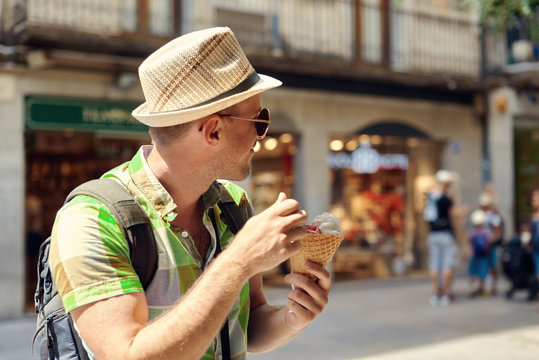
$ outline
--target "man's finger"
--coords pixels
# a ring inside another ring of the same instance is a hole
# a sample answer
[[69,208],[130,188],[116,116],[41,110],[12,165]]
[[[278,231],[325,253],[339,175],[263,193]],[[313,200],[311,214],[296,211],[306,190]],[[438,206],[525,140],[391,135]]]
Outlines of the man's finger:
[[285,193],[284,192],[280,192],[276,201],[275,200],[275,204],[280,203],[287,199],[287,197]]
[[305,221],[307,220],[307,214],[304,210],[300,210],[296,212],[285,217],[283,217],[284,226],[284,230],[287,231],[287,230],[295,228],[300,227],[304,228]]
[[292,199],[285,199],[280,202],[276,202],[269,207],[266,211],[268,211],[274,215],[281,216],[286,216],[293,213],[297,212],[300,208],[299,204],[296,200]]
[[325,268],[315,263],[307,261],[305,265],[306,270],[317,278],[317,283],[319,287],[326,291],[329,291],[331,286],[331,282],[330,278],[329,273]]
[[301,239],[306,235],[306,229],[302,226],[297,226],[287,231],[288,238],[290,241],[291,242],[296,242]]

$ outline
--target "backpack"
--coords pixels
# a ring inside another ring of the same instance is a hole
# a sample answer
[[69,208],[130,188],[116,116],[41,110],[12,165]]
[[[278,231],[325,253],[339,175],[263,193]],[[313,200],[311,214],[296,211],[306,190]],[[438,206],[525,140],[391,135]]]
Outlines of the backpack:
[[472,234],[471,238],[471,242],[474,255],[479,257],[486,256],[488,251],[489,239],[488,234],[484,233],[486,232],[477,231]]
[[[37,323],[32,342],[33,359],[79,359],[84,360],[89,359],[88,353],[83,346],[81,338],[75,329],[71,316],[65,312],[62,300],[53,282],[49,262],[49,252],[51,236],[40,246],[37,271],[38,281],[34,299],[37,316]],[[130,257],[133,267],[139,278],[144,289],[149,285],[158,267],[157,247],[149,219],[146,214],[125,187],[114,180],[105,178],[88,181],[74,189],[66,198],[65,203],[69,203],[76,195],[88,195],[101,201],[110,211],[124,231],[130,251]],[[245,213],[240,213],[240,209],[224,187],[220,185],[224,195],[218,205],[232,233],[236,235],[251,214]],[[221,333],[224,348],[229,346],[227,327]]]
[[438,218],[439,217],[438,212],[438,207],[437,203],[440,197],[438,194],[438,196],[428,192],[427,197],[427,203],[424,209],[423,213],[423,217],[425,221],[430,222],[435,222]]

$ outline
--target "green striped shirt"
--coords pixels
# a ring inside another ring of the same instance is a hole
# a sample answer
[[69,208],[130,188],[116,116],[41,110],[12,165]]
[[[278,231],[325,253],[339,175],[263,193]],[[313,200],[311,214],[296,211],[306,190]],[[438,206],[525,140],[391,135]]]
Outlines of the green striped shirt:
[[[136,273],[131,265],[128,245],[121,229],[108,209],[99,200],[81,194],[62,207],[57,214],[52,234],[50,260],[55,283],[68,312],[76,307],[122,294],[144,291]],[[174,203],[171,196],[159,182],[145,160],[152,146],[143,146],[130,161],[106,173],[104,177],[115,178],[126,186],[150,218],[158,249],[158,268],[157,273],[145,292],[150,320],[173,307],[192,285],[215,256],[217,236],[224,249],[233,236],[216,205],[221,195],[219,185],[215,182],[201,198],[205,207],[203,222],[211,237],[211,245],[204,260],[198,252],[190,234],[183,229],[170,224],[177,215],[178,204]],[[249,312],[249,286],[246,282],[228,315],[232,359],[244,359],[246,354],[247,327]],[[252,215],[253,211],[245,192],[236,185],[226,181],[221,183],[245,214]],[[203,359],[219,358],[221,350],[219,337],[216,337]],[[215,210],[218,233],[217,235],[208,213]]]

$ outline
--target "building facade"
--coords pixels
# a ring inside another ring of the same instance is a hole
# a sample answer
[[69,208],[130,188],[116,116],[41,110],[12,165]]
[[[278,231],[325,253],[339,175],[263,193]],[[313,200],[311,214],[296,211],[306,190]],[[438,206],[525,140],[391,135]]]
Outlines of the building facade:
[[[484,182],[485,122],[484,90],[481,75],[480,31],[473,13],[455,11],[444,2],[407,0],[396,3],[384,0],[206,1],[151,0],[114,1],[4,1],[1,14],[0,67],[0,127],[5,137],[1,160],[3,176],[0,192],[9,210],[1,213],[0,222],[6,229],[0,239],[0,317],[12,316],[31,306],[33,256],[36,236],[49,233],[55,213],[71,188],[130,158],[140,145],[149,141],[146,130],[129,116],[129,111],[144,100],[136,75],[137,65],[154,49],[182,33],[212,26],[230,26],[257,70],[283,80],[284,86],[261,95],[262,103],[272,110],[272,125],[267,138],[258,147],[250,177],[243,183],[258,211],[273,202],[279,190],[298,199],[311,217],[328,210],[340,217],[346,238],[333,263],[336,276],[366,277],[400,275],[411,269],[424,269],[426,262],[425,226],[421,216],[426,191],[433,185],[435,171],[443,167],[461,175],[456,192],[459,202],[474,205]],[[493,162],[491,176],[499,189],[514,185]],[[498,133],[505,129],[489,125],[490,145],[498,147]],[[510,191],[499,198],[505,212],[511,207]]]

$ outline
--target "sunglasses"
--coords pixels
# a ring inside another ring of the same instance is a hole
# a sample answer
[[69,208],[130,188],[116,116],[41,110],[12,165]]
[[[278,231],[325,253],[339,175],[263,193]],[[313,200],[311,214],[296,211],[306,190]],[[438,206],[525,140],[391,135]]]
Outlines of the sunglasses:
[[255,118],[245,118],[222,114],[218,114],[221,116],[229,117],[229,118],[255,122],[255,126],[257,135],[260,141],[266,136],[269,126],[271,122],[269,109],[263,107],[256,116]]

